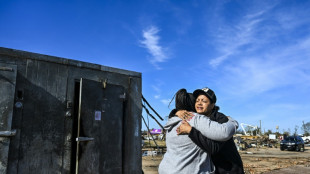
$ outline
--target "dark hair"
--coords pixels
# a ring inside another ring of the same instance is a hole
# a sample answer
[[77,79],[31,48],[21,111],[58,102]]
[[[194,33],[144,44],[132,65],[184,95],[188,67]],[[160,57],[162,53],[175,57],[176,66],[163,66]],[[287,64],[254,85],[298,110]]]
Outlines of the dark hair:
[[220,109],[220,107],[216,105],[215,105],[213,109],[213,111],[218,112]]
[[183,89],[178,90],[173,98],[175,98],[175,109],[172,110],[169,115],[169,118],[173,117],[178,110],[185,110],[195,112],[195,103],[196,99],[192,93],[188,93],[186,89],[182,88]]
[[192,93],[187,93],[187,90],[183,88],[179,90],[178,90],[175,97],[175,108],[178,110],[184,110],[191,111],[195,111],[195,98]]

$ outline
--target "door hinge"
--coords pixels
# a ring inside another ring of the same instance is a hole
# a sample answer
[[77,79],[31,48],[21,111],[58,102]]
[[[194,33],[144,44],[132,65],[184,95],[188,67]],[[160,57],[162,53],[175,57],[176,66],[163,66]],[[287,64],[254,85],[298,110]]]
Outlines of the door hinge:
[[7,67],[0,67],[0,70],[3,71],[13,71],[13,68]]
[[94,139],[95,138],[85,137],[77,137],[76,140],[77,142],[86,141],[93,141]]
[[15,130],[7,131],[0,131],[0,137],[9,137],[17,135],[16,134],[16,130],[14,129]]

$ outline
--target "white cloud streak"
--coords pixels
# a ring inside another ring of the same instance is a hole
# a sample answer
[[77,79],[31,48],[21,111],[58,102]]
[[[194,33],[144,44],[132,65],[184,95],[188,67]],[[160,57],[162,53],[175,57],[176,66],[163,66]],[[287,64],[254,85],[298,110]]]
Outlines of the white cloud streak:
[[169,104],[171,100],[172,99],[162,99],[161,102],[165,105],[169,105]]
[[258,19],[262,14],[263,16],[264,11],[254,14],[245,16],[243,20],[235,27],[231,27],[223,29],[219,32],[222,34],[219,34],[217,40],[219,48],[218,48],[221,54],[221,55],[215,58],[210,60],[209,64],[213,67],[217,67],[219,65],[224,61],[231,56],[240,52],[240,48],[252,42],[253,42],[254,37],[253,36],[257,27],[262,20],[263,19]]
[[143,34],[144,40],[140,41],[140,42],[144,48],[145,47],[151,55],[150,63],[154,65],[157,69],[161,69],[158,65],[158,63],[161,63],[166,61],[168,57],[167,58],[167,53],[165,52],[163,47],[159,45],[159,42],[160,38],[158,35],[159,30],[157,27],[153,26],[152,26],[145,30],[143,30]]
[[310,48],[310,37],[294,45],[285,48],[281,53],[278,53],[278,50],[272,50],[275,52],[269,52],[270,55],[262,55],[245,59],[238,61],[237,66],[224,66],[225,75],[220,79],[221,83],[230,84],[226,86],[226,89],[232,88],[228,91],[234,91],[234,95],[251,96],[254,94],[258,94],[282,87],[291,86],[310,87],[310,69],[308,65],[310,64],[310,50],[307,48]]
[[159,87],[163,84],[159,81],[156,81],[156,84],[155,85],[151,85],[154,91],[158,92],[156,93],[161,93],[161,88]]
[[[310,70],[309,66],[310,62],[310,33],[308,32],[303,35],[296,35],[296,31],[300,31],[300,28],[309,27],[310,22],[309,18],[304,18],[308,14],[299,12],[295,14],[287,14],[285,10],[271,9],[275,6],[271,6],[264,10],[250,13],[241,18],[235,26],[229,26],[222,28],[214,43],[215,43],[220,55],[209,61],[209,65],[215,68],[221,65],[221,78],[214,80],[218,85],[225,84],[225,91],[232,91],[231,96],[238,95],[248,97],[284,87],[288,87],[305,88],[310,87]],[[284,26],[283,18],[286,24],[291,26]]]
[[161,80],[154,80],[154,84],[152,85],[151,86],[154,91],[154,97],[155,99],[159,99],[161,98],[162,88],[161,90],[163,83]]

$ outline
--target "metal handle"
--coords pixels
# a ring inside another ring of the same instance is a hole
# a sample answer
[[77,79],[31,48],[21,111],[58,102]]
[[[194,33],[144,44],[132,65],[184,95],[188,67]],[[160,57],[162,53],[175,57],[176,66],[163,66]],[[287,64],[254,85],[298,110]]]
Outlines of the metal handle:
[[76,140],[77,142],[86,141],[93,141],[94,139],[95,138],[85,137],[77,137]]
[[9,137],[17,135],[16,134],[16,130],[12,130],[10,131],[0,131],[0,137]]

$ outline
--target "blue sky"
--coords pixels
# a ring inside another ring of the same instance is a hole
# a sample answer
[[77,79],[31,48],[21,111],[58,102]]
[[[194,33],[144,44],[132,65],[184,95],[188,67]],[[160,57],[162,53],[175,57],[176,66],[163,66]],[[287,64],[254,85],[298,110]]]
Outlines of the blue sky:
[[[230,1],[196,0],[185,1],[179,0],[134,0],[128,1],[112,0],[68,1],[46,0],[42,1],[36,0],[12,0],[10,1],[0,1],[0,46],[10,48],[67,58],[135,71],[142,73],[142,93],[152,106],[164,117],[168,115],[174,104],[168,108],[168,104],[177,90],[184,87],[190,91],[207,86],[215,91],[222,112],[233,117],[240,123],[259,125],[259,120],[262,120],[262,130],[275,130],[278,125],[280,132],[290,129],[292,133],[296,125],[301,126],[302,121],[310,122],[310,17],[310,1],[299,1],[283,0],[279,1],[259,0]],[[149,119],[150,128],[159,128],[153,120]],[[165,124],[165,120],[160,123]]]

